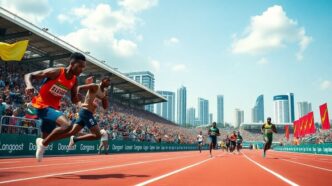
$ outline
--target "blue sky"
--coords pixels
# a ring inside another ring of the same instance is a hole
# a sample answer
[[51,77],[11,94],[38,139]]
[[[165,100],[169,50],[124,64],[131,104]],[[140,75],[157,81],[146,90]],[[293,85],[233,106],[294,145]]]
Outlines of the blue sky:
[[105,1],[71,0],[67,1],[35,0],[2,0],[0,5],[26,18],[41,27],[48,27],[50,32],[60,36],[65,40],[72,43],[100,59],[105,60],[112,66],[117,68],[122,72],[149,70],[155,74],[156,84],[156,90],[169,90],[175,92],[182,85],[187,86],[188,102],[188,107],[197,107],[197,98],[202,97],[209,100],[210,110],[216,120],[216,98],[218,94],[224,95],[225,103],[225,121],[233,122],[233,113],[235,108],[243,109],[245,113],[245,121],[251,121],[251,110],[258,95],[264,94],[265,104],[265,115],[273,117],[272,100],[273,95],[290,93],[295,93],[295,101],[311,101],[315,115],[315,120],[319,121],[319,105],[326,102],[332,109],[332,75],[331,60],[332,42],[331,38],[332,28],[331,15],[332,3],[326,0],[310,1],[294,0],[290,1],[236,0],[231,1],[211,0],[133,0]]

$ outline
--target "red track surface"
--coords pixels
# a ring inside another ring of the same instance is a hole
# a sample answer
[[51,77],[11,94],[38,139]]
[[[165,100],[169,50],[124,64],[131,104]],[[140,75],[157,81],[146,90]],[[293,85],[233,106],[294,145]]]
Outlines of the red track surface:
[[225,153],[221,151],[214,151],[214,157],[210,158],[207,151],[202,152],[201,154],[196,151],[188,152],[148,153],[129,154],[103,155],[55,157],[46,157],[40,164],[32,158],[0,159],[0,185],[52,185],[56,186],[77,185],[83,186],[112,185],[168,185],[172,186],[177,185],[253,185],[257,186],[262,185],[266,186],[283,185],[332,185],[332,156],[312,155],[269,151],[267,158],[262,158],[261,151],[254,151],[244,150],[243,153],[238,155]]

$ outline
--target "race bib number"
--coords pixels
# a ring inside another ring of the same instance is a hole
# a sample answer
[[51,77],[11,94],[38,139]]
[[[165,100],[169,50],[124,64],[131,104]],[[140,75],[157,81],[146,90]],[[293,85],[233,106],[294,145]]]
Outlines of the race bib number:
[[67,93],[68,89],[62,85],[60,84],[54,84],[50,89],[50,93],[55,96],[60,97],[62,97]]

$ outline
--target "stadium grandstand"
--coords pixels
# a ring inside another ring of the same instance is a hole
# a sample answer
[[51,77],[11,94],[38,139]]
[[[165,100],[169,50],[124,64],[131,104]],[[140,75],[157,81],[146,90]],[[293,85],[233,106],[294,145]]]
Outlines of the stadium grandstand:
[[[76,47],[62,40],[56,36],[48,32],[47,28],[40,28],[18,16],[0,7],[0,42],[11,43],[23,40],[28,40],[29,42],[27,49],[21,61],[0,61],[0,94],[0,102],[1,106],[0,115],[0,133],[15,133],[33,135],[38,135],[40,122],[35,117],[33,113],[29,113],[28,99],[24,94],[25,87],[23,77],[26,73],[51,67],[58,67],[67,66],[69,61],[69,56],[74,52],[79,52],[85,54],[87,65],[84,71],[78,79],[80,84],[84,84],[87,78],[93,76],[95,82],[103,76],[108,75],[111,79],[111,86],[109,90],[109,100],[111,106],[107,114],[102,114],[97,111],[96,117],[98,120],[99,125],[107,127],[110,131],[112,139],[140,141],[161,142],[194,143],[196,135],[195,130],[189,130],[178,126],[174,123],[158,116],[143,109],[145,105],[157,103],[166,101],[166,99],[155,92],[129,78],[120,72],[112,68],[104,61],[98,60],[87,52],[82,51]],[[70,103],[69,97],[65,97],[62,101],[61,105],[61,109],[70,120],[78,116],[78,108]],[[37,85],[41,82],[33,82]]]

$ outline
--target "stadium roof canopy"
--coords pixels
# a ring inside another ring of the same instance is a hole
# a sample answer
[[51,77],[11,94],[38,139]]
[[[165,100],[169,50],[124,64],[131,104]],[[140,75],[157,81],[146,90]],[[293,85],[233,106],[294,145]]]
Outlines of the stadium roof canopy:
[[46,28],[40,28],[35,25],[12,13],[1,7],[0,8],[0,42],[4,42],[11,43],[20,40],[29,40],[29,45],[25,56],[21,62],[41,65],[45,68],[52,66],[66,66],[69,61],[69,56],[74,52],[80,52],[85,54],[87,61],[87,66],[84,72],[85,75],[93,74],[98,76],[107,75],[111,76],[111,81],[114,88],[114,95],[115,97],[129,101],[138,105],[144,105],[166,101],[166,99],[160,95],[144,86],[124,75],[118,71],[112,68],[104,61],[99,60],[89,54],[89,52],[85,52],[67,43],[54,35],[50,34]]

